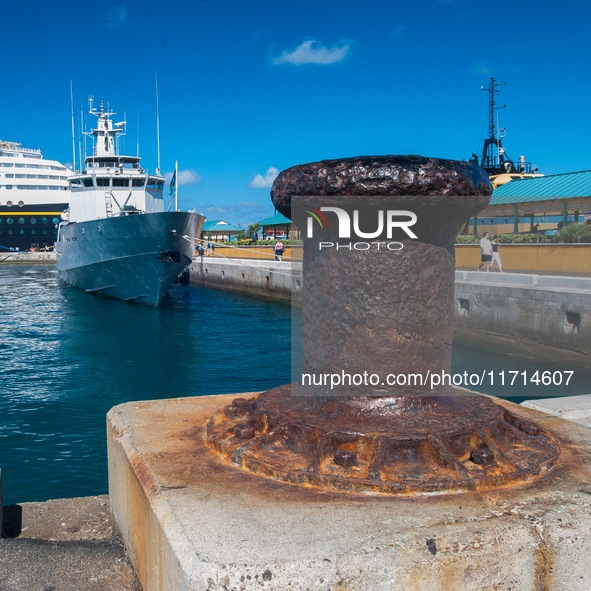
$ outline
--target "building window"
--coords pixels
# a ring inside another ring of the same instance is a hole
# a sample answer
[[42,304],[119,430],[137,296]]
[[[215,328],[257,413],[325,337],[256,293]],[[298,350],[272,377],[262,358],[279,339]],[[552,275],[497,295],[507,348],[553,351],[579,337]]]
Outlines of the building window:
[[6,224],[13,224],[13,219],[11,218],[7,218],[6,222],[8,223]]
[[53,220],[52,220],[54,224],[58,224],[59,222],[59,218],[55,217],[54,216]]
[[21,217],[18,219],[18,223],[22,225],[23,224],[25,223],[25,219],[22,217]]
[[35,224],[36,222],[36,218],[30,218],[30,220],[29,220],[31,224]]
[[36,230],[34,229],[32,229],[31,232],[31,234],[34,234],[32,235],[36,234]]
[[102,187],[108,187],[110,179],[108,178],[98,178],[97,176],[96,183],[97,181],[97,186]]
[[41,223],[43,224],[47,224],[47,218],[43,217],[42,219],[41,217]]
[[6,174],[5,177],[8,178],[14,178],[14,174]]

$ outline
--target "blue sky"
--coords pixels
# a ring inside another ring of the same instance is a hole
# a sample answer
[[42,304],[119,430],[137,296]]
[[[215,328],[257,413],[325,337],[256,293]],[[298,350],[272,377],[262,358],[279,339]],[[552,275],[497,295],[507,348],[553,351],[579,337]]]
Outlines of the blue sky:
[[159,83],[161,170],[172,171],[177,158],[181,171],[180,206],[243,226],[274,214],[268,188],[275,173],[296,164],[324,159],[375,154],[417,154],[464,160],[482,147],[487,125],[487,94],[480,90],[493,77],[506,82],[497,100],[508,107],[499,112],[499,125],[508,131],[503,144],[512,160],[523,154],[545,174],[591,169],[589,150],[590,45],[588,29],[591,13],[588,3],[536,1],[484,3],[462,0],[428,0],[415,2],[326,0],[287,2],[264,0],[194,0],[190,2],[118,1],[101,3],[65,2],[5,3],[2,11],[3,82],[0,97],[0,138],[42,150],[45,157],[72,163],[70,80],[73,84],[76,119],[88,107],[88,95],[104,101],[128,121],[125,151],[135,155],[139,121],[140,156],[144,165],[154,172],[157,163],[155,73]]

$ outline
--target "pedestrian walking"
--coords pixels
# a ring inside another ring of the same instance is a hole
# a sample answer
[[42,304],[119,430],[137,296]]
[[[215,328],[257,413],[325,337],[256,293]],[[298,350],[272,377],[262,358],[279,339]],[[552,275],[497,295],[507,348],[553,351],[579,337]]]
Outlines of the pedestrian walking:
[[499,243],[500,237],[499,235],[494,235],[491,243],[492,253],[492,260],[490,266],[492,269],[492,265],[496,262],[498,268],[500,272],[503,272],[502,263],[499,252],[500,242]]
[[486,271],[489,272],[492,261],[492,257],[493,251],[491,242],[489,238],[491,234],[488,232],[484,232],[483,237],[480,242],[481,254],[481,262],[478,268],[479,272],[483,266],[486,265]]

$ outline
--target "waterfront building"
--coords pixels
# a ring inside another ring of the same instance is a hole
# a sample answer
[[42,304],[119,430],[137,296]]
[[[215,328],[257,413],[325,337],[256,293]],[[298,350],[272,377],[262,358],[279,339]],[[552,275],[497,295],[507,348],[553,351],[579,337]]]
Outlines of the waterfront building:
[[244,229],[223,220],[214,220],[212,221],[206,221],[203,227],[202,234],[202,238],[210,236],[214,242],[230,241],[232,236],[234,236],[238,232],[244,231]]
[[263,229],[263,237],[266,239],[272,239],[283,238],[288,239],[297,237],[293,235],[294,232],[298,232],[291,220],[290,220],[279,212],[274,215],[259,222]]
[[472,234],[495,233],[538,233],[553,232],[572,222],[578,223],[591,219],[591,170],[587,170],[512,181],[496,188],[486,209],[470,220],[468,231]]

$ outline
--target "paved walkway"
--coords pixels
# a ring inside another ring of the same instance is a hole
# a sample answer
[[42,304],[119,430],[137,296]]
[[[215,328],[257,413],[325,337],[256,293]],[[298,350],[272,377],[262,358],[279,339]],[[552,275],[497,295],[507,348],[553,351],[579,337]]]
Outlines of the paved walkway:
[[4,537],[0,540],[0,591],[143,591],[134,573],[121,540],[116,534],[109,515],[108,496],[51,500],[44,503],[26,503],[4,507],[3,532]]
[[[591,273],[554,272],[533,270],[529,271],[515,270],[504,269],[504,273],[515,274],[528,274],[532,275],[555,276],[561,276],[581,278],[591,278]],[[456,267],[456,271],[478,271],[478,268]],[[488,273],[498,274],[500,273],[496,267]],[[483,269],[481,274],[485,275],[486,271]]]

